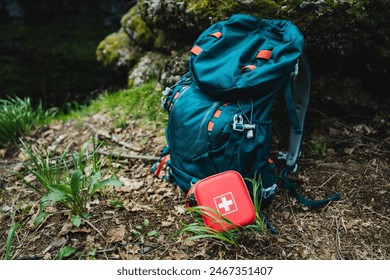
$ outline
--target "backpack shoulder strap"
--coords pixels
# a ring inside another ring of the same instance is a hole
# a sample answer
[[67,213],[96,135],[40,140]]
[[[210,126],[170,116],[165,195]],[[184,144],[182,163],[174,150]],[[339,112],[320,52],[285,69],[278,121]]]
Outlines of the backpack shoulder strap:
[[311,85],[311,72],[305,56],[302,53],[296,66],[295,71],[292,75],[290,82],[287,83],[284,89],[284,95],[290,123],[289,149],[286,158],[286,165],[289,167],[294,167],[299,156],[303,134],[304,122],[309,100]]
[[296,162],[300,153],[305,117],[309,101],[311,86],[311,72],[305,56],[302,54],[299,59],[294,73],[290,82],[285,86],[284,93],[290,124],[289,149],[286,155],[282,156],[286,161],[286,167],[281,172],[279,178],[284,182],[284,188],[291,191],[299,202],[310,207],[315,207],[323,205],[331,201],[339,198],[341,194],[337,193],[329,197],[322,200],[313,200],[305,198],[297,191],[295,185],[288,177],[289,174],[295,172],[297,168]]

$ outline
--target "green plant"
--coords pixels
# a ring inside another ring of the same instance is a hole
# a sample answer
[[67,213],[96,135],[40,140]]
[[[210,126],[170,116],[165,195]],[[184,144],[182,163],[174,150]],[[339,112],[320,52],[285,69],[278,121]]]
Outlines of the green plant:
[[72,212],[71,221],[76,226],[81,225],[81,217],[88,218],[87,204],[95,193],[106,186],[121,186],[122,184],[116,177],[117,171],[103,173],[103,168],[107,160],[112,161],[108,156],[101,157],[98,151],[104,143],[102,142],[98,143],[92,140],[92,149],[90,150],[90,143],[86,143],[79,152],[73,153],[69,152],[70,145],[63,151],[59,157],[51,157],[47,150],[44,155],[34,147],[30,149],[26,143],[22,142],[24,152],[31,165],[27,167],[27,171],[35,176],[41,186],[36,186],[31,182],[24,182],[29,186],[39,192],[42,196],[40,200],[40,212],[34,222],[38,226],[46,217],[55,213],[44,211],[47,206],[59,203]]
[[13,212],[11,223],[6,242],[6,250],[3,259],[5,260],[9,260],[10,258],[11,244],[13,239],[14,239],[16,232],[20,225],[19,224],[15,222],[15,212]]
[[17,138],[19,136],[30,131],[33,127],[39,124],[43,123],[46,118],[54,116],[56,112],[56,109],[44,110],[40,104],[35,108],[33,107],[29,98],[22,99],[18,97],[6,99],[0,99],[0,147],[4,145],[10,141],[15,141]]
[[254,178],[244,178],[251,183],[252,187],[253,199],[254,207],[256,214],[255,227],[258,227],[259,230],[263,232],[266,231],[266,226],[264,222],[264,221],[260,215],[261,211],[261,205],[262,199],[261,195],[259,198],[259,192],[262,187],[262,183],[261,174],[259,173],[260,174],[255,174]]
[[76,248],[69,246],[63,246],[59,251],[55,258],[55,260],[62,260],[67,258],[74,254],[76,252]]
[[152,81],[137,87],[111,92],[107,91],[103,93],[96,99],[91,101],[89,105],[81,108],[81,110],[73,109],[69,114],[60,116],[61,120],[76,119],[81,119],[86,116],[92,114],[107,114],[115,117],[116,121],[113,123],[117,127],[124,127],[127,125],[125,120],[134,119],[140,120],[144,125],[145,123],[150,127],[166,127],[168,116],[161,108],[161,91],[156,81]]
[[230,244],[237,245],[237,239],[241,232],[244,227],[239,227],[233,226],[233,228],[229,230],[223,231],[219,231],[211,228],[205,225],[201,217],[205,216],[213,221],[213,223],[220,224],[227,227],[233,225],[233,223],[220,214],[215,210],[207,207],[198,206],[194,206],[186,209],[186,214],[195,214],[195,222],[188,224],[181,222],[182,228],[179,232],[179,234],[191,234],[191,236],[186,238],[189,241],[197,239],[208,238],[219,240]]
[[158,236],[158,232],[155,230],[149,230],[150,224],[150,222],[146,217],[141,225],[137,225],[136,224],[135,229],[132,230],[132,233],[136,236],[140,237],[142,243],[143,241],[144,243],[145,237],[148,238]]
[[308,143],[307,146],[309,150],[308,153],[311,156],[322,156],[322,157],[326,155],[327,147],[327,143],[325,139],[320,139],[316,141],[313,140]]

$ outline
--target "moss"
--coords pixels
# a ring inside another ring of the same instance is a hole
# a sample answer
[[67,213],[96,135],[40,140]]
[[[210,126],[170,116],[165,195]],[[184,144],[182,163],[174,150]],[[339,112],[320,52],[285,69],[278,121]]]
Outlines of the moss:
[[159,48],[158,49],[163,47],[166,40],[164,31],[160,30],[159,29],[156,33],[156,35],[154,39],[154,44],[153,44],[155,48]]
[[129,21],[127,27],[131,30],[130,34],[132,39],[134,40],[133,44],[139,45],[142,46],[146,46],[150,45],[153,41],[153,36],[151,31],[145,22],[139,14],[135,14]]
[[187,7],[188,11],[193,13],[202,20],[209,19],[211,18],[214,21],[222,20],[235,13],[237,13],[239,6],[238,2],[233,0],[216,0],[212,1],[206,0],[185,0],[188,6]]
[[134,16],[139,13],[139,10],[138,5],[136,5],[130,9],[126,14],[122,16],[121,21],[121,25],[124,29],[126,26],[126,25],[130,19]]
[[218,0],[214,1],[202,0],[185,0],[188,6],[188,11],[193,13],[202,21],[209,21],[214,22],[225,19],[229,17],[234,14],[241,13],[249,14],[255,16],[265,18],[271,18],[280,17],[278,11],[281,11],[281,6],[280,1],[266,0],[241,1],[229,0]]
[[109,67],[117,67],[126,66],[132,62],[136,59],[136,55],[134,51],[130,47],[130,40],[126,33],[121,30],[118,32],[116,32],[109,35],[99,44],[96,51],[96,55],[99,62],[101,62],[104,66]]

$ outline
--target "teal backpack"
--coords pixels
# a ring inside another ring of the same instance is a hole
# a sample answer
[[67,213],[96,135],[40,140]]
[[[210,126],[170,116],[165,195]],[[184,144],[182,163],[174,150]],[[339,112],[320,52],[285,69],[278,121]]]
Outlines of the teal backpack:
[[[300,153],[306,111],[308,106],[311,82],[310,70],[302,49],[303,45],[303,37],[298,28],[289,21],[260,19],[247,15],[238,14],[225,21],[218,22],[203,32],[193,45],[189,62],[189,72],[183,76],[179,82],[163,92],[162,106],[170,113],[166,132],[167,146],[162,152],[160,161],[154,165],[153,172],[158,176],[163,164],[167,164],[167,177],[186,193],[196,181],[227,170],[236,170],[245,178],[252,178],[260,174],[263,187],[258,191],[263,203],[270,201],[277,191],[277,178],[283,183],[284,188],[291,190],[300,203],[310,206],[319,206],[339,197],[339,193],[320,201],[306,199],[298,193],[293,182],[287,176],[297,170],[297,160]],[[285,166],[280,173],[276,174],[274,161],[270,159],[272,136],[272,122],[270,114],[275,98],[280,93],[284,93],[290,126],[289,147],[288,151],[280,154],[279,159],[285,160]],[[250,194],[252,188],[246,183]]]

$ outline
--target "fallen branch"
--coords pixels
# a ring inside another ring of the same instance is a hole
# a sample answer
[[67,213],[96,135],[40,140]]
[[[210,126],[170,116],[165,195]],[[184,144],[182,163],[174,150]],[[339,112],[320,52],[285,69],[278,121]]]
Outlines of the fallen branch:
[[103,155],[110,156],[114,158],[123,159],[138,159],[145,160],[156,161],[160,159],[159,157],[151,156],[147,155],[129,154],[125,154],[121,153],[119,154],[111,152],[104,151],[100,151],[99,149],[98,153]]

